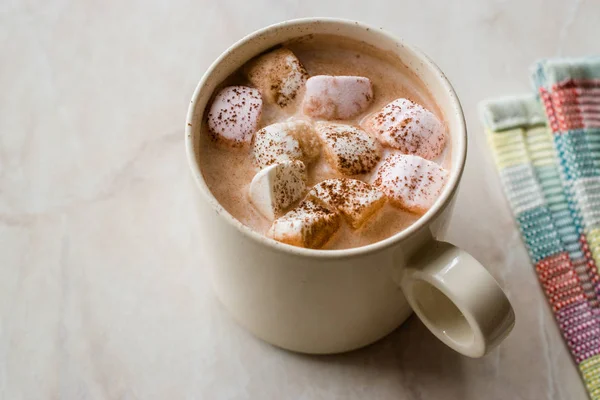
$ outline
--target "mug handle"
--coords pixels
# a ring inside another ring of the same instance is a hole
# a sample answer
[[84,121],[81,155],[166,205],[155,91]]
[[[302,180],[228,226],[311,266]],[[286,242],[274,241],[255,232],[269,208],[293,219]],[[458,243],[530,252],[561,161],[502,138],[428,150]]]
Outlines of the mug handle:
[[437,241],[433,241],[422,247],[419,252],[409,259],[401,279],[401,287],[411,307],[426,326],[437,338],[456,351],[464,355],[475,358],[483,356],[502,341],[511,331],[515,322],[514,311],[508,299],[496,281],[479,262],[466,252],[449,243]]

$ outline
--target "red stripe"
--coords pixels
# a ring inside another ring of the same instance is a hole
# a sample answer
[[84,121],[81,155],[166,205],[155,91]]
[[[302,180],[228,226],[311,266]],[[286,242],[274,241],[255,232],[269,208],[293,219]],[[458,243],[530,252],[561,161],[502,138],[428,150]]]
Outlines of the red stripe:
[[568,253],[564,252],[556,255],[550,256],[540,261],[536,265],[536,270],[545,293],[555,312],[576,302],[584,300],[584,296],[579,279],[574,269],[574,267],[569,257]]
[[600,88],[600,80],[580,80],[568,79],[562,82],[552,85],[551,90],[554,91],[562,89],[573,88]]

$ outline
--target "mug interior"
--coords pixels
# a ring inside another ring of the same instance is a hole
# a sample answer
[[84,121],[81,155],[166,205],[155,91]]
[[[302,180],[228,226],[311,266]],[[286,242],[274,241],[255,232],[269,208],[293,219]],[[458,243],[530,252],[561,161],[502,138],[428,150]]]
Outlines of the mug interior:
[[[207,70],[197,86],[188,109],[186,128],[186,147],[189,165],[204,197],[221,217],[251,238],[283,251],[304,255],[324,257],[350,256],[373,251],[400,242],[430,222],[449,203],[461,177],[466,157],[466,129],[463,113],[458,99],[450,83],[441,71],[425,54],[378,28],[374,28],[358,22],[331,18],[308,18],[283,22],[264,28],[245,37],[226,50]],[[446,123],[452,148],[450,179],[434,204],[428,211],[409,227],[386,239],[361,247],[339,250],[325,250],[307,249],[280,243],[261,234],[242,224],[220,205],[207,186],[199,166],[199,148],[202,129],[204,111],[216,87],[225,79],[253,57],[277,45],[309,34],[320,35],[336,35],[368,44],[399,58],[406,66],[421,82],[438,106]]]

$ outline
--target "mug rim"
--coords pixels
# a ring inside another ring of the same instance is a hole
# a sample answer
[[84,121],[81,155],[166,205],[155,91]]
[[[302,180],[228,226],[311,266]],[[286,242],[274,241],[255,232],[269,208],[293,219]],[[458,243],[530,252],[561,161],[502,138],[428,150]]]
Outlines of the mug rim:
[[[195,89],[186,115],[185,138],[186,152],[189,166],[199,188],[214,211],[227,222],[247,237],[275,250],[299,256],[315,258],[342,258],[367,255],[395,245],[405,240],[427,226],[430,222],[444,210],[456,191],[464,170],[467,150],[467,132],[465,119],[462,107],[454,89],[442,70],[436,65],[432,59],[419,49],[406,43],[401,39],[379,27],[379,28],[357,21],[342,18],[322,17],[312,17],[288,20],[266,26],[245,36],[226,49],[206,70]],[[452,167],[453,171],[448,182],[432,207],[409,226],[393,235],[382,240],[363,246],[346,249],[312,249],[299,247],[280,242],[255,231],[238,220],[221,206],[208,187],[197,162],[194,150],[194,139],[192,122],[194,117],[195,105],[202,88],[227,55],[236,49],[245,45],[271,31],[286,27],[307,25],[312,23],[327,23],[358,26],[368,30],[376,31],[406,49],[422,62],[424,66],[436,73],[440,79],[440,83],[449,97],[453,113],[457,116],[458,128],[454,135],[458,135],[458,147],[451,150],[457,154],[458,165]]]

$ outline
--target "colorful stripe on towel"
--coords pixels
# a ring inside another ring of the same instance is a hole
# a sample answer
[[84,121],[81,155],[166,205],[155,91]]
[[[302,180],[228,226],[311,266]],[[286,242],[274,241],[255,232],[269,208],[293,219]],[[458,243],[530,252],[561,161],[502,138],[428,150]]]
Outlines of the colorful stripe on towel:
[[574,359],[579,365],[583,379],[591,396],[600,399],[600,299],[597,291],[599,279],[595,264],[589,262],[590,244],[582,233],[581,220],[571,197],[564,191],[563,178],[564,168],[557,161],[553,132],[546,126],[543,110],[534,96],[520,96],[494,100],[483,103],[480,110],[505,192],[533,264],[546,297],[552,309],[566,343]]
[[[534,66],[533,80],[545,109],[547,120],[553,135],[553,141],[561,171],[561,177],[571,214],[576,224],[587,267],[595,276],[594,285],[596,294],[600,293],[597,269],[600,259],[600,57],[589,57],[580,59],[561,59],[541,61]],[[600,343],[595,342],[596,349],[588,349],[590,355],[579,365],[589,391],[592,398],[600,398],[600,360],[597,349]],[[593,311],[598,312],[597,307]]]
[[[561,167],[561,177],[572,208],[572,213],[577,223],[581,240],[587,244],[587,258],[591,268],[596,268],[600,262],[600,248],[599,244],[600,226],[600,57],[590,57],[579,59],[562,59],[540,61],[534,68],[533,79],[544,106],[549,125],[552,131],[555,146]],[[600,282],[596,282],[597,290],[600,294]]]

